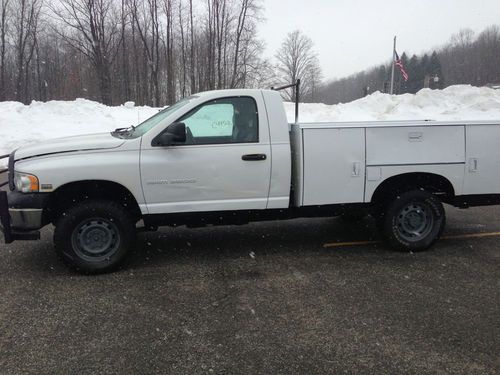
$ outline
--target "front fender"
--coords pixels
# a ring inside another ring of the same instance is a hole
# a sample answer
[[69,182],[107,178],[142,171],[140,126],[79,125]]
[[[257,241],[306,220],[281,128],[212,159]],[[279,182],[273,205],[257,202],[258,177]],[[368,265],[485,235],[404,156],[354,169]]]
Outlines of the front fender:
[[138,204],[144,203],[144,197],[142,191],[140,179],[139,149],[117,150],[116,149],[96,152],[73,153],[59,154],[16,161],[15,166],[16,171],[35,175],[39,179],[40,193],[49,193],[64,185],[74,182],[86,180],[98,180],[114,182],[126,188],[134,197]]

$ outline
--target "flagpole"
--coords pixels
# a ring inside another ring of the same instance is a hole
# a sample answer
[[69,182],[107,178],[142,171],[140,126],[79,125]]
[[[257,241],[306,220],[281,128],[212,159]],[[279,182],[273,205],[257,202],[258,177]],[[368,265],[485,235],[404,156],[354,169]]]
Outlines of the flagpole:
[[392,64],[391,77],[390,94],[392,95],[394,91],[394,80],[395,64],[395,60],[396,42],[396,36],[394,36],[393,50],[392,57]]

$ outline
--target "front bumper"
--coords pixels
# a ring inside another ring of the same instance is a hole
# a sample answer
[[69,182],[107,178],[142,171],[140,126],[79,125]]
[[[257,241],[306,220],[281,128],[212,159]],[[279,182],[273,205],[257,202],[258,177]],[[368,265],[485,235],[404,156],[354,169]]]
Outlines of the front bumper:
[[0,230],[4,236],[4,242],[7,244],[11,243],[16,240],[36,240],[40,239],[40,233],[37,229],[41,228],[42,224],[42,214],[43,210],[40,208],[9,208],[9,204],[6,191],[0,191]]
[[34,230],[42,228],[42,217],[43,209],[30,209],[32,208],[23,209],[9,208],[9,212],[11,223],[11,227],[14,229],[25,230]]

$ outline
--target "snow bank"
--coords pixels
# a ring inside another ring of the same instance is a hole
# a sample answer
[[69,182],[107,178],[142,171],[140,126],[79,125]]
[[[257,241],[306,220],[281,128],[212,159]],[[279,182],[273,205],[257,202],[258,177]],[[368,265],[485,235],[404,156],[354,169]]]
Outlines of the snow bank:
[[[440,120],[471,120],[500,119],[500,90],[462,86],[452,86],[443,90],[422,90],[415,95],[409,94],[393,96],[376,92],[364,98],[345,104],[332,105],[316,104],[300,104],[300,122],[329,121],[360,121],[425,119]],[[84,99],[70,101],[32,102],[29,106],[16,102],[0,102],[0,155],[8,153],[23,144],[42,141],[46,139],[80,134],[110,131],[119,127],[126,127],[144,120],[157,112],[158,108],[144,107],[135,107],[131,101],[122,106],[110,107]],[[294,103],[284,103],[290,123],[294,120]]]
[[[366,121],[389,120],[500,120],[500,91],[484,87],[479,88],[466,85],[449,86],[443,90],[437,90],[423,89],[416,94],[390,95],[377,92],[358,100],[349,103],[336,105],[310,104],[301,105],[299,112],[300,122],[331,121]],[[286,109],[289,121],[294,121],[294,103],[285,103]]]
[[156,113],[158,109],[147,107],[136,107],[128,101],[124,106],[109,107],[99,103],[84,99],[77,99],[73,101],[60,101],[38,102],[34,101],[29,105],[24,105],[18,102],[0,102],[0,155],[8,153],[23,144],[40,142],[46,139],[76,135],[111,131],[119,127],[126,127],[144,120]]

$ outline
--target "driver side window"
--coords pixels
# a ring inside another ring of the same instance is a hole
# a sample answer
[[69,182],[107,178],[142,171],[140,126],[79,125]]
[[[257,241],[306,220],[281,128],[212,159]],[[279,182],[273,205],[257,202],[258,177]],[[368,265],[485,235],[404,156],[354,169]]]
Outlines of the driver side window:
[[186,144],[210,144],[241,143],[258,142],[258,115],[255,100],[249,97],[234,97],[214,100],[203,104],[182,117],[177,121],[185,123],[187,135],[186,140]]

